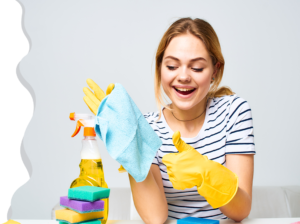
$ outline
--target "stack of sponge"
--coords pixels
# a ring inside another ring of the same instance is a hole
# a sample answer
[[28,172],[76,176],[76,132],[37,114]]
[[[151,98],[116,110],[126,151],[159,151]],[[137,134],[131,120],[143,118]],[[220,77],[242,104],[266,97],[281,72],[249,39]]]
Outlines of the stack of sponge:
[[56,216],[56,220],[59,221],[59,224],[101,224],[101,221],[98,219],[103,219],[104,215],[104,202],[100,199],[105,199],[109,197],[110,192],[110,188],[105,188],[90,186],[81,186],[83,187],[70,188],[68,192],[68,196],[60,197],[60,205],[66,209],[56,210],[55,214]]

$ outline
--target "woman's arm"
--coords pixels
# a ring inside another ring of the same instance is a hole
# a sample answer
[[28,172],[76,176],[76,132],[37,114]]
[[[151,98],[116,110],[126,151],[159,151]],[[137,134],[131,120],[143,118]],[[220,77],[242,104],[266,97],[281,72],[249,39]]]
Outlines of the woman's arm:
[[158,165],[151,165],[151,168],[146,178],[143,182],[137,182],[133,179],[129,173],[129,177],[133,199],[136,208],[139,214],[143,220],[146,224],[150,224],[154,223],[157,224],[161,224],[165,222],[168,216],[168,208],[163,186],[162,179]]
[[239,222],[241,221],[249,215],[251,209],[252,197],[252,192],[254,160],[254,156],[252,155],[230,154],[226,156],[226,167],[236,174],[239,179],[239,185],[237,193],[234,197],[227,205],[220,207],[220,209],[224,215],[233,220]]

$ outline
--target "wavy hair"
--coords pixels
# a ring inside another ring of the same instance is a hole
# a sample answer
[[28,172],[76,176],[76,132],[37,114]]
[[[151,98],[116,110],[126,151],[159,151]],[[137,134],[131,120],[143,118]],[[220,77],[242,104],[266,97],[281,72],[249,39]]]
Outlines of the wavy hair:
[[175,37],[181,34],[190,33],[199,38],[204,44],[211,58],[213,65],[219,62],[220,66],[217,72],[215,79],[212,83],[209,91],[206,98],[220,97],[221,96],[234,94],[229,87],[222,87],[218,88],[223,76],[225,62],[221,51],[221,47],[216,33],[210,24],[204,20],[198,18],[194,19],[188,18],[182,18],[174,22],[168,29],[164,34],[158,46],[156,54],[155,77],[155,96],[156,102],[159,112],[159,120],[161,116],[161,106],[171,109],[164,103],[165,98],[162,94],[163,90],[161,83],[161,67],[164,53],[171,40]]

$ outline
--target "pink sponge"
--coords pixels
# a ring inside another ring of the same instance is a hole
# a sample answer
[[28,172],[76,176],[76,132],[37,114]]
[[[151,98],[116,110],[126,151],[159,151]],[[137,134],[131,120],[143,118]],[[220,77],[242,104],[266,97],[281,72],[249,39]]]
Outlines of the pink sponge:
[[92,212],[103,211],[104,209],[104,201],[100,200],[99,200],[92,202],[82,201],[69,199],[68,196],[63,196],[65,197],[60,197],[60,205],[66,208],[68,208],[79,213],[88,213]]

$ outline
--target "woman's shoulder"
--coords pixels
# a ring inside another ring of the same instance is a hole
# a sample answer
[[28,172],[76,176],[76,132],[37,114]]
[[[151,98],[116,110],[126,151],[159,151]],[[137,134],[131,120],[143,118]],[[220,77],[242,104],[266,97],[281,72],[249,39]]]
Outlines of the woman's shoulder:
[[243,117],[248,116],[249,118],[252,117],[252,112],[249,104],[245,99],[234,94],[235,95],[227,95],[219,97],[211,98],[208,103],[208,108],[209,112],[208,112],[212,120],[217,120],[217,118],[222,117],[228,117],[228,122],[231,120],[237,120],[240,115],[244,115],[240,117]]
[[216,110],[224,106],[231,109],[237,109],[241,107],[246,108],[250,108],[250,106],[248,102],[243,98],[238,96],[239,95],[233,94],[235,95],[226,95],[219,97],[210,98],[208,103],[209,109],[213,109]]

